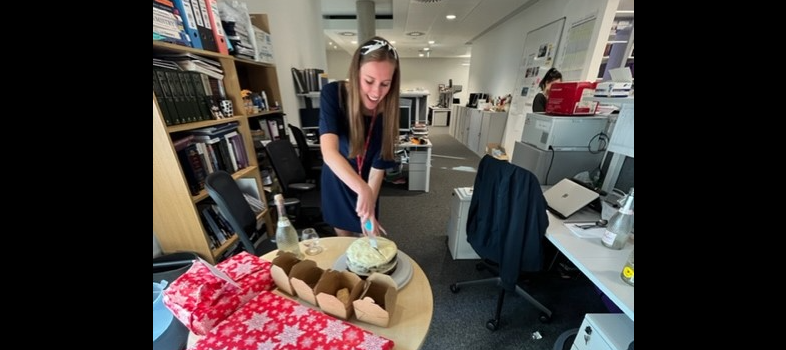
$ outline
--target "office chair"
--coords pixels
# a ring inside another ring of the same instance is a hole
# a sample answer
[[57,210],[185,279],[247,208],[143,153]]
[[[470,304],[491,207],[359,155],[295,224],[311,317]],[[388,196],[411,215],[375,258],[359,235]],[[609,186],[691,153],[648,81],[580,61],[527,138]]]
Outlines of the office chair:
[[[506,290],[511,291],[524,298],[541,311],[540,321],[545,323],[551,320],[552,312],[535,299],[517,284],[521,271],[540,271],[543,266],[543,256],[542,247],[548,222],[545,200],[536,177],[528,170],[486,155],[481,160],[475,180],[473,193],[467,217],[467,240],[480,257],[498,266],[499,276],[485,279],[460,282],[450,285],[451,292],[457,293],[462,286],[481,284],[496,284],[500,289],[494,319],[487,321],[486,326],[491,331],[498,329],[501,311]],[[489,266],[484,261],[484,265],[478,265],[479,270]]]
[[[277,248],[264,234],[259,233],[256,228],[257,223],[255,215],[245,198],[240,188],[230,174],[222,170],[218,170],[208,175],[205,182],[205,186],[209,195],[216,203],[221,213],[227,220],[237,235],[244,249],[248,252],[258,256]],[[258,236],[259,247],[255,246],[253,239]]]
[[290,209],[287,210],[295,213],[291,220],[300,227],[303,222],[309,222],[314,221],[316,217],[321,217],[321,212],[317,211],[316,213],[310,212],[309,217],[302,217],[301,198],[302,194],[315,189],[316,185],[312,183],[308,183],[306,172],[293,146],[288,139],[274,140],[265,146],[269,159],[281,187],[282,193],[287,200],[285,205]]
[[289,127],[294,137],[298,147],[299,156],[307,175],[307,179],[312,180],[317,184],[321,174],[322,165],[317,163],[312,155],[304,133],[301,129],[289,123]]

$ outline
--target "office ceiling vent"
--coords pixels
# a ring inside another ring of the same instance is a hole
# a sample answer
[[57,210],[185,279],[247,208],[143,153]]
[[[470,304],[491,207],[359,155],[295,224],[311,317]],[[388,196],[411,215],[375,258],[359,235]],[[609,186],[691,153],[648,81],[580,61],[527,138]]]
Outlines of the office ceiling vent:
[[438,3],[442,1],[443,0],[414,0],[412,1],[416,3],[429,4]]

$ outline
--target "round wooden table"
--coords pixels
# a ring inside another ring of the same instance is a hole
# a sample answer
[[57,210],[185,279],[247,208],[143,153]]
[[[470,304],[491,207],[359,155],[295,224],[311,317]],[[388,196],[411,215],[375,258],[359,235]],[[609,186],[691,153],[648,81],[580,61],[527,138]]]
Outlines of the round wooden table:
[[[422,269],[414,260],[410,259],[413,269],[413,275],[409,283],[403,288],[398,291],[396,308],[388,327],[381,327],[358,321],[354,316],[348,321],[368,331],[395,341],[394,349],[407,350],[419,349],[422,345],[428,332],[433,314],[433,293],[429,282]],[[348,246],[357,238],[353,237],[329,237],[320,239],[320,244],[325,249],[322,253],[310,256],[306,255],[306,259],[314,260],[320,268],[325,269],[331,268],[340,255],[344,254]],[[267,261],[271,261],[276,257],[277,249],[261,257]],[[198,337],[191,332],[188,343],[189,347],[195,343]],[[283,293],[279,293],[276,289],[275,293],[286,297],[295,298]],[[308,303],[301,304],[311,307],[315,307]],[[306,250],[301,242],[301,251]]]

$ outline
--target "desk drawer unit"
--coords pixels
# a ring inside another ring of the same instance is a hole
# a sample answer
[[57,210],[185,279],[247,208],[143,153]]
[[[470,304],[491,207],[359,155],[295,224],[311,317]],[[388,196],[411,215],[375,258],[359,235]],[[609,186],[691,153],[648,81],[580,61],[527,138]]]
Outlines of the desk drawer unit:
[[634,323],[624,314],[586,314],[585,318],[580,327],[572,348],[574,350],[627,350],[630,344],[634,339]]
[[425,149],[411,149],[409,152],[409,163],[412,164],[426,164],[428,160],[428,150],[424,148]]

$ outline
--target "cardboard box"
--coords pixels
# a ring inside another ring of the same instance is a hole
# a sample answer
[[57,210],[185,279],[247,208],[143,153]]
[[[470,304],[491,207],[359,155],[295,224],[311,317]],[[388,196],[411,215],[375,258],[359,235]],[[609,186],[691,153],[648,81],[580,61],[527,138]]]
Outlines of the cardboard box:
[[315,293],[314,289],[321,278],[325,271],[317,266],[315,261],[311,260],[303,260],[293,266],[289,274],[290,283],[295,295],[296,295],[301,299],[314,305],[317,305],[317,301],[315,297]]
[[632,83],[626,82],[603,82],[598,84],[594,92],[594,96],[599,97],[629,97],[632,87]]
[[373,272],[366,280],[366,290],[360,297],[360,299],[353,301],[354,310],[357,320],[383,327],[388,327],[391,318],[396,308],[397,292],[396,282],[390,276]]
[[[326,313],[341,319],[347,320],[353,315],[353,301],[358,299],[364,291],[365,283],[358,275],[347,271],[336,271],[328,269],[324,273],[314,289],[319,307]],[[349,291],[349,298],[346,304],[337,298],[336,294],[339,290],[347,287]]]
[[293,254],[289,253],[281,253],[272,261],[271,274],[273,279],[277,287],[282,291],[290,295],[294,295],[294,291],[291,284],[289,275],[294,265],[295,265],[301,261]]
[[497,159],[504,160],[508,161],[508,157],[504,148],[498,143],[488,143],[486,147],[486,154],[490,155]]
[[610,69],[609,72],[611,79],[611,81],[604,82],[597,84],[595,91],[594,96],[599,97],[629,97],[632,90],[633,80],[632,73],[629,67],[621,67],[623,68]]

